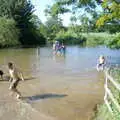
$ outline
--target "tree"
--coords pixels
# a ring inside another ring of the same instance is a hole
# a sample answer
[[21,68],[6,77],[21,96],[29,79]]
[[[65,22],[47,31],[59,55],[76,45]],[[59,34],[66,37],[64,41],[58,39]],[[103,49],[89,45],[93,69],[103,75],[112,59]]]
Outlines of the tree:
[[0,16],[4,17],[5,15],[8,18],[13,18],[16,22],[16,27],[20,30],[20,34],[19,41],[24,45],[31,45],[40,44],[42,40],[42,42],[42,43],[46,43],[44,42],[43,41],[45,41],[44,37],[40,34],[38,34],[38,31],[35,24],[34,24],[32,20],[33,18],[34,7],[31,3],[30,0],[10,0],[8,1],[4,0],[0,0]]
[[64,6],[65,5],[61,6],[60,3],[62,2],[57,2],[51,6],[47,6],[47,9],[46,7],[45,12],[46,16],[59,17],[59,15],[64,13],[69,12],[69,9]]
[[120,19],[120,11],[119,13],[120,9],[120,4],[119,0],[106,0],[102,1],[102,4],[101,4],[104,10],[104,12],[98,20],[96,24],[98,25],[96,26],[101,26],[105,24],[107,22],[115,21],[119,21]]
[[20,43],[18,41],[19,31],[16,27],[16,24],[14,20],[12,19],[7,19],[3,17],[0,17],[0,47],[5,47],[19,45]]
[[[57,4],[61,7],[62,6],[66,6],[64,5],[71,6],[75,9],[72,10],[73,13],[73,11],[75,12],[78,10],[76,9],[81,9],[81,8],[85,10],[83,11],[88,11],[86,12],[90,13],[94,12],[96,7],[98,7],[98,6],[103,8],[103,12],[99,18],[96,24],[98,27],[109,21],[109,22],[114,20],[118,20],[119,22],[120,18],[120,1],[118,0],[78,0],[80,1],[76,0],[57,0],[56,3]],[[57,8],[59,8],[58,6]]]
[[64,27],[63,27],[61,19],[58,19],[58,17],[51,17],[46,21],[45,25],[47,29],[47,38],[48,38],[52,40],[53,40],[58,32],[62,29],[64,29]]

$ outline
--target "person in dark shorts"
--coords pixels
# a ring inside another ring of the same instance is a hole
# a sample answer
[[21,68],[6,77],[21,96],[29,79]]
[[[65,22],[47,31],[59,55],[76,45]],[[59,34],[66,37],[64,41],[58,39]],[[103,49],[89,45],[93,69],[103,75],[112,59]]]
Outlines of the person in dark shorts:
[[14,94],[15,92],[17,96],[16,97],[18,100],[21,96],[21,94],[17,89],[18,83],[19,85],[20,77],[24,82],[24,79],[22,73],[16,68],[12,62],[9,62],[8,65],[9,72],[10,76],[10,80],[8,81],[12,82],[10,84],[9,90],[11,90]]

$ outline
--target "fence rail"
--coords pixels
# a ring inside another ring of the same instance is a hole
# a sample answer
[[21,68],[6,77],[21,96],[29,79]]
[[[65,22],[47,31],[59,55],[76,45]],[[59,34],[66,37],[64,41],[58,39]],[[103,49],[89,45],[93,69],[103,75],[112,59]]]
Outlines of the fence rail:
[[106,71],[105,71],[105,76],[106,78],[104,86],[105,90],[105,92],[104,101],[107,107],[111,114],[113,114],[113,111],[110,104],[112,103],[110,102],[114,103],[118,111],[120,112],[120,106],[117,100],[115,99],[113,94],[109,87],[109,83],[111,82],[114,87],[120,92],[120,84],[114,80],[112,76],[111,77],[107,69]]

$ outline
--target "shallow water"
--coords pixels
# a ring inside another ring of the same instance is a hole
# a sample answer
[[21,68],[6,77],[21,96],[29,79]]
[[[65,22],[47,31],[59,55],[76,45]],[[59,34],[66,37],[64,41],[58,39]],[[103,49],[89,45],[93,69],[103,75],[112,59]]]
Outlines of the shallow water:
[[28,120],[33,119],[37,120],[39,118],[47,120],[53,119],[58,120],[90,120],[94,114],[94,110],[97,104],[103,102],[104,90],[103,86],[104,82],[104,74],[101,72],[97,73],[96,68],[97,59],[102,53],[107,58],[107,62],[110,66],[110,64],[120,64],[120,50],[111,50],[107,48],[102,47],[92,48],[81,48],[77,46],[70,46],[66,48],[66,52],[64,56],[54,56],[52,53],[52,49],[47,47],[39,48],[14,49],[4,49],[0,51],[0,63],[1,67],[7,76],[8,73],[6,64],[10,61],[13,61],[17,66],[19,68],[22,70],[26,80],[25,82],[21,82],[18,88],[21,92],[23,96],[23,100],[21,102],[14,99],[14,95],[12,98],[9,94],[9,89],[8,91],[9,83],[6,81],[1,81],[0,84],[0,120]]

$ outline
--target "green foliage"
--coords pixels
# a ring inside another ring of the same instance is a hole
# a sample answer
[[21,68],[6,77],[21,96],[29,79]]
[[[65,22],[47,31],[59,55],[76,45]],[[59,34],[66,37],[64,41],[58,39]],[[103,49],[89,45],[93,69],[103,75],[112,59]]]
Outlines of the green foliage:
[[16,27],[16,24],[14,20],[12,19],[8,19],[1,17],[0,18],[0,47],[6,47],[18,45],[20,43],[18,41],[19,31]]
[[106,44],[107,46],[113,49],[119,49],[120,47],[120,33],[117,33],[115,37],[112,39],[108,40],[108,42]]
[[96,113],[93,119],[94,120],[114,120],[112,115],[108,112],[108,109],[105,104],[102,104],[98,106]]
[[[31,5],[30,1],[25,0],[21,0],[21,4],[22,3],[15,13],[14,18],[16,20],[17,24],[17,26],[20,30],[21,34],[20,39],[19,39],[22,44],[25,45],[34,45],[43,43],[44,45],[45,41],[44,37],[40,34],[39,34],[35,24],[32,22],[33,16],[33,10],[34,12],[32,4]],[[17,2],[16,4],[18,4]]]
[[47,38],[50,38],[48,39],[52,41],[55,37],[58,32],[63,29],[64,29],[64,28],[62,24],[61,19],[60,19],[57,17],[51,17],[46,21],[45,26],[44,28],[43,26],[44,30],[44,34],[46,34]]
[[[106,104],[103,103],[102,105],[99,105],[95,116],[94,119],[95,120],[120,120],[120,113],[117,109],[115,104],[111,102],[111,104],[110,104],[113,111],[113,115],[110,113],[106,105]],[[109,71],[111,76],[114,78],[114,81],[115,79],[117,83],[120,83],[120,69],[116,68],[111,68],[113,69],[109,69],[111,70]],[[119,104],[120,102],[120,94],[119,90],[118,90],[114,87],[113,86],[112,82],[109,86],[110,89],[115,99]]]
[[36,24],[33,23],[33,18],[34,19],[38,19],[33,16],[34,8],[30,1],[31,0],[10,0],[8,1],[4,0],[0,0],[0,16],[2,17],[6,16],[8,18],[13,18],[16,22],[16,27],[20,30],[20,34],[19,39],[20,43],[24,45],[34,45],[43,43],[44,45],[45,41],[45,38],[38,32]]
[[120,9],[120,2],[117,2],[117,0],[104,0],[101,5],[102,5],[102,6],[104,10],[103,16],[102,14],[101,16],[98,20],[96,24],[97,24],[98,27],[103,25],[107,22],[113,21],[114,20],[118,20],[119,22],[120,18],[120,11],[119,13]]
[[103,45],[107,42],[106,41],[110,40],[112,35],[111,35],[107,33],[89,33],[87,34],[83,34],[85,38],[86,37],[87,40],[86,43],[87,46],[92,46]]
[[67,7],[63,5],[62,7],[61,2],[55,2],[52,6],[48,6],[45,10],[46,17],[47,16],[56,17],[61,14],[66,13],[70,11]]
[[68,32],[62,31],[61,31],[56,35],[55,40],[61,41],[59,42],[63,43],[62,42],[65,44],[69,44],[76,45],[76,44],[80,45],[84,45],[86,41],[85,37],[84,37],[79,34],[79,35],[72,31],[66,31]]
[[56,3],[52,6],[50,12],[51,10],[51,15],[54,16],[58,16],[60,14],[65,13],[69,11],[70,10],[64,7],[65,6],[60,6],[59,2],[57,3]]

